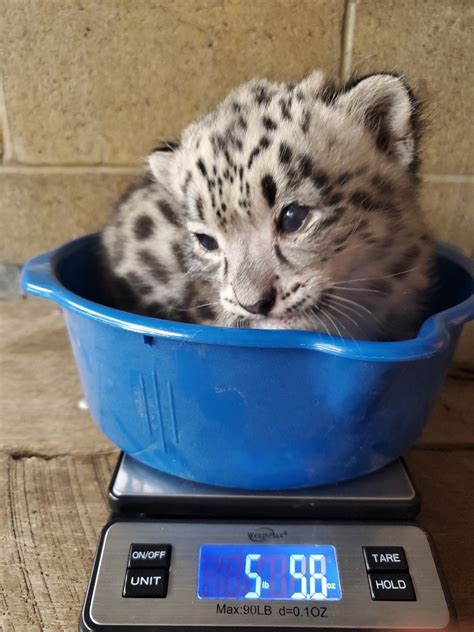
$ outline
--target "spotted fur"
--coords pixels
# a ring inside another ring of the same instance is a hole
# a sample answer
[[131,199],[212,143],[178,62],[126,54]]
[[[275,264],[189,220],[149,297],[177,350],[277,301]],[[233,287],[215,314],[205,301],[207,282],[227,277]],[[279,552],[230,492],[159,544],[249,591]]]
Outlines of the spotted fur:
[[[123,197],[101,236],[115,304],[163,318],[207,324],[260,328],[293,328],[318,330],[337,336],[370,339],[402,339],[415,334],[422,318],[432,268],[432,245],[418,205],[419,105],[409,87],[397,76],[382,73],[355,79],[338,89],[317,71],[296,86],[256,79],[235,89],[214,110],[184,130],[178,143],[155,150],[149,157],[149,174]],[[301,226],[294,232],[282,232],[281,214],[292,205],[309,209]]]

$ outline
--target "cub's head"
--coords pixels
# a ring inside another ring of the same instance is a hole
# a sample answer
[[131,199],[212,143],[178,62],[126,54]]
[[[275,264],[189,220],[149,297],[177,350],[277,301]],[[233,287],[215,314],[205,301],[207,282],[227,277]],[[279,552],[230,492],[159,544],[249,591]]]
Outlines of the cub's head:
[[[377,74],[352,81],[336,91],[318,71],[297,85],[279,84],[257,79],[234,90],[214,111],[185,129],[176,148],[166,152],[156,151],[149,158],[149,165],[158,182],[168,190],[183,211],[184,222],[190,234],[200,273],[219,282],[221,307],[230,324],[234,322],[260,327],[307,328],[335,330],[330,321],[358,334],[350,323],[367,318],[359,305],[370,311],[371,302],[396,292],[396,265],[406,277],[420,254],[413,246],[421,231],[416,202],[417,134],[417,105],[408,86],[397,75]],[[387,278],[382,289],[372,286],[370,280]],[[336,312],[345,313],[345,322]],[[362,290],[351,292],[343,287]]]

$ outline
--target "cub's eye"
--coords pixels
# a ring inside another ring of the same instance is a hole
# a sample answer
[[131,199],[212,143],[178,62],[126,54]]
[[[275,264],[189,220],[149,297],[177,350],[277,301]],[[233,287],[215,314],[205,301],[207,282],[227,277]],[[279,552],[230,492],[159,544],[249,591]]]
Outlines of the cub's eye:
[[310,210],[309,207],[296,204],[290,204],[283,208],[278,220],[278,230],[283,233],[293,233],[299,230],[301,227]]
[[206,234],[194,233],[197,239],[204,249],[210,251],[214,251],[219,248],[218,243],[214,238]]

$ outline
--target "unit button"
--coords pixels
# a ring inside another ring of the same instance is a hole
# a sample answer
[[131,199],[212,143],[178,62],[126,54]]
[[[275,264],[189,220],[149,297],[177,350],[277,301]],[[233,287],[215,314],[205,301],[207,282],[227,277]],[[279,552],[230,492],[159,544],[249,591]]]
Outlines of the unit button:
[[406,557],[402,547],[363,547],[366,566],[368,571],[408,571],[408,567]]
[[171,556],[171,544],[144,544],[132,543],[130,549],[128,564],[128,568],[169,568]]
[[415,601],[416,599],[414,590],[410,575],[406,573],[391,572],[385,573],[370,572],[368,576],[371,593],[373,600],[390,601]]
[[123,597],[165,598],[167,594],[168,584],[168,575],[169,571],[165,569],[137,569],[135,570],[128,570],[125,579],[123,591]]

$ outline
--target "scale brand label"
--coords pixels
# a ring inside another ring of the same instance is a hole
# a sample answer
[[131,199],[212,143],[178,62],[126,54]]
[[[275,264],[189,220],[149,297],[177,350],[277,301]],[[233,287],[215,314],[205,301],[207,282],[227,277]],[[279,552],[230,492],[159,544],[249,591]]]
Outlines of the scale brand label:
[[248,538],[253,542],[262,543],[262,542],[283,540],[288,534],[287,531],[276,532],[273,528],[264,526],[256,528],[254,531],[248,531]]

